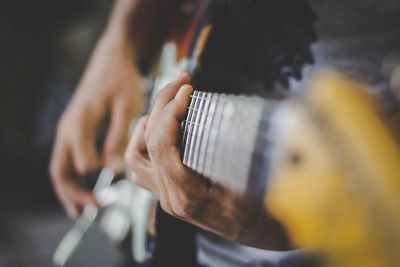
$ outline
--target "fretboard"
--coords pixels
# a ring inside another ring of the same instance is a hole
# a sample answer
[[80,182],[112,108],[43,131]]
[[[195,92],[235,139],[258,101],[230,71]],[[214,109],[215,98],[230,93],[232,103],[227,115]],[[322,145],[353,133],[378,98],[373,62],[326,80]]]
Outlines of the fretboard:
[[268,144],[267,139],[268,121],[271,111],[275,105],[275,101],[268,101],[259,97],[239,96],[195,91],[191,97],[191,102],[188,108],[187,118],[182,122],[182,160],[185,165],[216,182],[221,184],[239,193],[244,193],[251,183],[251,176],[262,173],[262,168],[265,164],[265,149]]

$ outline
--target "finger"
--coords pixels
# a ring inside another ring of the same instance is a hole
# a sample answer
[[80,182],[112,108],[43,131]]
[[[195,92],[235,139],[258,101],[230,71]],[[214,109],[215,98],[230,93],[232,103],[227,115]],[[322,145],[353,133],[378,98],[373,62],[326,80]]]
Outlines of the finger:
[[[189,85],[183,85],[173,100],[169,102],[162,112],[162,114],[153,129],[146,129],[146,143],[150,157],[156,164],[166,164],[170,161],[172,156],[175,159],[180,159],[178,146],[179,140],[180,122],[183,118],[185,116],[190,99],[190,95],[193,91],[193,88]],[[166,160],[160,160],[160,158],[164,159]]]
[[93,135],[87,136],[82,136],[88,134],[87,133],[83,134],[80,134],[77,138],[72,141],[71,148],[71,152],[72,160],[74,168],[79,175],[84,175],[88,172],[96,169],[100,167],[100,163],[98,153],[96,148],[94,139],[91,136]]
[[165,87],[158,93],[152,109],[150,118],[148,124],[148,128],[152,129],[156,125],[154,125],[160,115],[161,112],[164,108],[176,95],[179,89],[182,85],[190,83],[190,76],[186,71],[181,71],[176,74],[174,80]]
[[76,177],[72,177],[72,171],[70,152],[68,147],[65,143],[61,143],[58,139],[56,142],[49,167],[50,175],[56,194],[64,208],[66,210],[70,217],[75,218],[78,216],[83,206],[87,204],[98,205],[97,201],[91,193],[79,187],[79,185],[76,180]]
[[178,139],[179,135],[181,121],[182,121],[187,113],[187,111],[190,101],[190,96],[193,92],[192,86],[186,84],[181,87],[175,97],[172,101],[168,103],[163,112],[165,115],[166,119],[162,121],[167,121],[164,126],[166,138],[164,139],[167,141],[172,141],[168,145],[176,147],[178,143]]
[[94,195],[90,192],[85,189],[78,183],[69,176],[69,179],[65,179],[56,187],[56,191],[59,196],[61,202],[70,217],[75,218],[80,215],[83,209],[87,205],[93,205],[97,207],[101,207]]
[[144,135],[149,118],[149,116],[143,116],[138,122],[135,128],[131,139],[127,149],[125,153],[125,159],[132,171],[131,176],[131,180],[136,184],[144,188],[153,193],[154,196],[161,201],[166,208],[170,207],[168,196],[164,183],[158,174],[157,169],[150,160],[148,153]]
[[66,184],[65,184],[67,192],[67,193],[74,204],[78,205],[81,207],[83,207],[87,205],[94,205],[98,207],[99,207],[99,204],[93,193],[89,191],[84,188],[77,182],[71,179],[70,178]]
[[123,100],[117,99],[119,100],[115,101],[112,107],[110,124],[104,144],[103,151],[103,161],[104,165],[111,168],[116,172],[122,171],[124,166],[123,162],[122,155],[126,147],[128,140],[128,136],[129,124],[132,118],[132,112],[130,106]]
[[138,122],[135,128],[127,149],[125,152],[125,159],[132,172],[131,175],[131,180],[136,184],[156,194],[157,192],[154,180],[155,180],[153,168],[149,159],[144,138],[144,134],[146,126],[149,116],[143,116]]
[[128,164],[129,165],[139,159],[144,155],[142,154],[147,154],[147,150],[145,141],[144,136],[145,129],[149,119],[148,115],[144,116],[142,116],[137,123],[127,148],[125,152],[125,159]]
[[54,145],[52,154],[49,166],[49,172],[52,183],[56,194],[60,202],[71,219],[72,218],[76,218],[79,214],[78,209],[67,196],[63,187],[63,182],[67,177],[64,176],[68,167],[68,148],[65,143],[62,143],[59,136],[57,134],[55,145]]
[[[195,175],[182,165],[177,145],[179,141],[180,121],[185,117],[190,100],[190,96],[193,92],[193,88],[189,85],[184,85],[179,90],[174,99],[169,102],[163,110],[156,127],[150,135],[150,139],[148,143],[150,156],[153,162],[160,171],[160,179],[159,184],[163,185],[160,196],[160,202],[166,209],[180,206],[181,200],[187,199],[192,192],[199,193],[204,193],[207,189],[206,180],[199,176]],[[172,212],[180,214],[180,207],[177,213],[174,208]]]

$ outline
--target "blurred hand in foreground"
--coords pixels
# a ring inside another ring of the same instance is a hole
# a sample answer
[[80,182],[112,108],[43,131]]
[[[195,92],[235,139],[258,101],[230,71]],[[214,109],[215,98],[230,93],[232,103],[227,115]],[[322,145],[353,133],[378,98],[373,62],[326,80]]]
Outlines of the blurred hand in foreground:
[[[121,35],[115,34],[104,35],[99,42],[94,52],[87,68],[67,108],[59,121],[50,166],[50,172],[56,193],[67,212],[71,217],[77,217],[85,205],[89,204],[98,205],[92,193],[84,189],[81,184],[83,175],[102,166],[110,167],[115,171],[120,171],[123,165],[122,154],[127,143],[129,122],[140,113],[143,95],[140,86],[140,76],[133,59],[131,43]],[[109,124],[104,143],[100,149],[96,148],[96,143],[100,127],[105,124]]]

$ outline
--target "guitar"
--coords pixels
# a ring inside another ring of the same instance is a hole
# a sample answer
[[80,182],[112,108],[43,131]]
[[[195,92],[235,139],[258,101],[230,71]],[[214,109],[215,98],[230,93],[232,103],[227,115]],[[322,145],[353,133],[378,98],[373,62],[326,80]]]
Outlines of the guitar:
[[287,229],[295,245],[305,248],[305,253],[319,254],[323,266],[398,266],[400,262],[400,210],[398,204],[400,200],[400,147],[372,102],[364,92],[366,86],[334,72],[328,71],[318,74],[303,99],[292,99],[279,103],[273,102],[256,97],[237,96],[202,92],[194,92],[187,117],[182,126],[183,135],[182,142],[183,164],[237,193],[264,199],[265,206]]

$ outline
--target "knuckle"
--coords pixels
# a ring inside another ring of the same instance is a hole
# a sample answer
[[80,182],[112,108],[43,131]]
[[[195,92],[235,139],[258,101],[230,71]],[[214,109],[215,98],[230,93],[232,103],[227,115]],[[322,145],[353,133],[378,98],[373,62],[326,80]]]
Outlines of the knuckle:
[[90,161],[86,158],[88,157],[82,157],[77,160],[76,169],[76,170],[79,175],[83,175],[90,170]]
[[161,148],[161,143],[159,139],[157,138],[152,138],[146,143],[147,149],[147,150],[150,156],[157,159],[161,157],[161,151],[160,146]]
[[158,137],[154,136],[152,129],[148,129],[150,128],[146,129],[144,133],[144,137],[147,149],[150,155],[151,154],[157,154],[158,149],[159,151],[160,141]]

